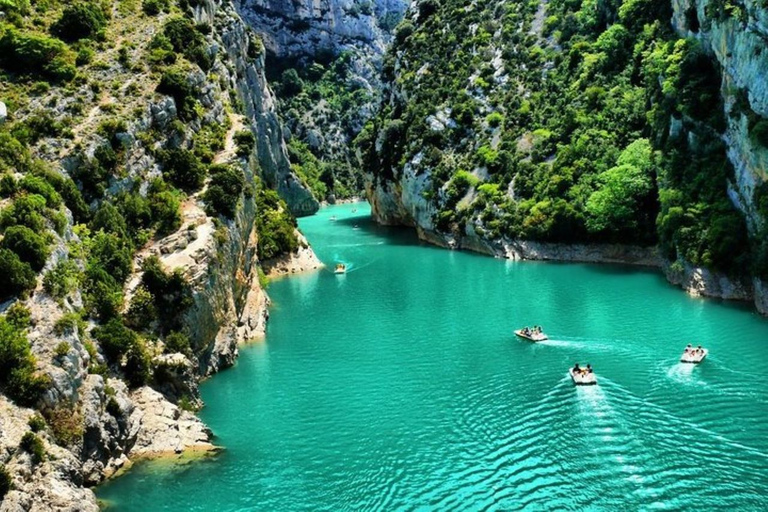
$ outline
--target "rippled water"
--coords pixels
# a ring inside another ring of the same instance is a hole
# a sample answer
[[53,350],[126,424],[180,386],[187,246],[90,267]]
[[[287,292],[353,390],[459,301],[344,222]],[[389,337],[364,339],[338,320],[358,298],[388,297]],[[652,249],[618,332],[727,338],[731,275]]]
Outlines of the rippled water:
[[[657,272],[623,267],[507,261],[420,245],[410,232],[377,227],[368,220],[368,206],[346,205],[323,210],[299,224],[328,266],[342,260],[349,265],[348,275],[335,276],[329,271],[277,281],[268,289],[274,302],[266,342],[244,348],[237,366],[205,383],[202,390],[207,406],[201,414],[226,450],[212,459],[183,466],[147,462],[100,489],[99,496],[124,511],[251,510],[390,510],[628,509],[768,509],[768,322],[744,307],[692,298],[669,286]],[[566,371],[576,361],[594,365],[599,385],[575,389]],[[541,323],[553,340],[535,345],[513,338],[513,327]],[[705,344],[711,353],[698,367],[676,362],[687,342]]]

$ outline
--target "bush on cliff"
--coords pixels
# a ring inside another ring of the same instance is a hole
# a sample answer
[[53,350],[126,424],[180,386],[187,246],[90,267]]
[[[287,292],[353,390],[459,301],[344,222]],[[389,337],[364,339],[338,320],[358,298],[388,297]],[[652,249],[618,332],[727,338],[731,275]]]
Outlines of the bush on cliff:
[[3,301],[13,296],[21,294],[34,288],[36,284],[36,274],[28,263],[21,261],[17,255],[12,251],[8,249],[0,249],[0,301]]
[[169,149],[161,152],[159,156],[163,166],[163,177],[174,186],[188,193],[194,192],[200,189],[204,182],[206,172],[206,168],[195,154],[191,151],[184,149]]
[[203,198],[206,203],[206,212],[210,215],[221,215],[230,219],[234,217],[238,202],[242,193],[245,183],[243,172],[239,166],[233,165],[213,165],[209,171],[211,178]]
[[65,8],[60,18],[55,22],[51,28],[52,33],[63,40],[71,42],[87,38],[98,38],[103,36],[102,32],[106,28],[107,22],[107,15],[98,2],[82,2]]
[[22,437],[20,444],[20,447],[30,455],[34,464],[37,464],[41,462],[45,459],[46,453],[44,445],[41,439],[37,435],[32,432],[26,432]]
[[143,274],[141,284],[149,293],[153,299],[154,310],[158,312],[159,330],[163,333],[180,330],[183,326],[183,315],[190,306],[194,303],[191,288],[185,278],[181,269],[177,269],[173,272],[169,273],[165,271],[159,259],[155,256],[150,256],[142,264]]
[[35,367],[35,360],[32,354],[24,329],[11,323],[6,316],[1,316],[0,321],[0,385],[6,394],[20,405],[27,406],[34,405],[41,395],[50,385],[49,379],[45,376],[36,374]]
[[66,44],[60,40],[45,36],[19,32],[15,29],[8,29],[0,39],[0,65],[10,71],[33,74],[48,78],[55,81],[69,81],[75,77],[76,71],[74,64],[75,56]]
[[18,225],[9,227],[5,232],[3,239],[0,242],[0,248],[9,249],[18,255],[20,260],[27,263],[38,273],[43,267],[50,253],[47,242],[43,236],[41,236],[25,226]]
[[260,260],[270,259],[280,255],[297,251],[299,245],[295,230],[296,225],[295,220],[290,214],[276,192],[262,187],[258,192],[256,198],[258,212],[256,222],[256,227],[258,235],[258,256]]

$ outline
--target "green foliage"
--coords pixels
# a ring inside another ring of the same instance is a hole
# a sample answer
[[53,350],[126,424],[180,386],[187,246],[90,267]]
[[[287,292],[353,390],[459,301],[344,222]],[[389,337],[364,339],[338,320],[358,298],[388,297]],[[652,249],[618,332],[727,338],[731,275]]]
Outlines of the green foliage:
[[[186,311],[193,303],[191,287],[186,280],[180,268],[171,273],[166,273],[158,257],[151,256],[142,263],[143,274],[141,284],[144,289],[151,295],[153,308],[158,313],[156,318],[159,322],[159,332],[164,333],[181,330],[183,322],[183,316]],[[146,306],[142,309],[146,310]]]
[[291,163],[291,169],[296,173],[312,192],[315,197],[320,199],[324,199],[326,195],[328,186],[321,179],[322,174],[320,162],[310,150],[306,144],[301,142],[294,138],[288,143],[288,153]]
[[164,351],[167,353],[181,353],[186,354],[190,353],[191,347],[189,338],[184,333],[178,332],[171,332],[164,338]]
[[40,414],[36,413],[28,419],[28,424],[32,432],[36,433],[41,431],[46,428],[46,423],[44,418]]
[[19,295],[34,288],[36,284],[36,275],[28,263],[22,262],[19,258],[13,251],[6,249],[0,249],[0,300],[5,300],[12,296]]
[[158,14],[163,11],[167,11],[170,6],[169,0],[143,0],[142,5],[142,9],[144,13],[150,16],[154,16]]
[[256,142],[255,137],[250,130],[243,130],[235,133],[233,139],[237,147],[237,156],[246,156],[250,154],[253,150]]
[[296,69],[291,68],[286,70],[282,74],[280,84],[280,93],[288,97],[294,96],[302,92],[304,85],[296,70]]
[[48,424],[51,428],[53,434],[57,444],[67,447],[76,445],[82,442],[84,431],[84,422],[82,414],[77,410],[74,404],[63,404],[53,409],[46,409],[44,413]]
[[200,189],[205,181],[206,169],[198,157],[191,151],[184,149],[172,149],[168,150],[164,150],[158,155],[163,166],[163,177],[174,186],[188,193],[194,192]]
[[55,357],[64,357],[71,351],[71,346],[67,341],[60,342],[55,348],[54,353]]
[[256,226],[258,237],[258,256],[260,260],[267,260],[278,256],[282,254],[295,252],[298,248],[298,239],[295,233],[296,223],[284,204],[275,191],[260,187],[256,195],[257,208],[258,212]]
[[30,265],[34,271],[39,272],[43,267],[50,253],[46,239],[25,226],[22,225],[10,226],[6,231],[3,238],[0,242],[0,248],[11,250],[18,255],[20,260]]
[[176,231],[181,226],[181,211],[180,213],[181,200],[178,192],[167,184],[162,179],[158,178],[151,182],[148,193],[148,197],[153,221],[156,227],[158,235],[162,236]]
[[35,404],[43,392],[51,385],[48,378],[37,374],[35,370],[35,360],[31,353],[30,347],[24,330],[11,322],[5,317],[0,317],[0,386],[8,396],[22,406],[29,406]]
[[75,56],[64,42],[58,39],[36,34],[19,32],[15,29],[8,29],[0,39],[0,65],[10,71],[35,75],[47,78],[56,81],[71,81],[75,76],[76,72],[74,64]]
[[221,215],[228,218],[232,218],[235,214],[236,208],[245,184],[243,172],[239,166],[233,165],[215,165],[210,168],[210,174],[211,178],[208,187],[203,196],[203,199],[206,203],[206,212],[210,215]]
[[166,94],[173,97],[178,110],[179,117],[185,120],[195,118],[195,92],[188,78],[188,71],[185,67],[176,66],[167,69],[163,72],[157,91],[162,94]]
[[80,277],[80,272],[76,264],[70,259],[58,261],[55,267],[45,274],[43,280],[43,286],[45,291],[54,298],[62,299],[74,291],[79,283]]
[[176,52],[184,54],[187,59],[198,64],[204,71],[208,71],[212,66],[213,62],[208,52],[203,35],[193,23],[190,19],[182,16],[174,16],[166,22],[163,32],[170,42]]
[[65,41],[75,41],[87,38],[97,38],[102,37],[102,32],[107,24],[107,16],[98,2],[82,2],[65,8],[60,18],[53,25],[51,29],[52,33]]
[[20,447],[25,451],[31,455],[34,464],[38,464],[46,459],[46,453],[44,445],[40,438],[32,432],[26,432],[22,437],[20,444]]
[[135,332],[124,325],[120,319],[113,318],[103,325],[96,328],[92,331],[93,336],[99,343],[104,353],[108,360],[114,363],[119,361],[133,346],[139,342],[139,337]]

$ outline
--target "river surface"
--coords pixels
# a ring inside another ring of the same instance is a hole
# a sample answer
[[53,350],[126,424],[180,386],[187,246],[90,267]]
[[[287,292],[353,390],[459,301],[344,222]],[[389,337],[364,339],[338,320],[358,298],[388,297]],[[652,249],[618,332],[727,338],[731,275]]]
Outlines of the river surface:
[[[126,475],[100,487],[98,494],[118,511],[373,510],[618,510],[756,510],[768,508],[768,322],[744,306],[692,298],[669,285],[657,271],[618,266],[505,261],[420,244],[410,231],[376,226],[369,219],[369,206],[360,204],[325,208],[299,225],[327,266],[346,261],[350,272],[338,277],[329,270],[275,281],[268,287],[273,303],[266,341],[242,348],[239,363],[201,386],[206,406],[201,413],[225,451],[212,458],[185,464],[140,463]],[[575,388],[566,371],[576,362],[593,364],[599,385]],[[541,323],[552,340],[534,344],[514,338],[513,327]],[[687,342],[708,346],[711,355],[698,367],[677,362]]]

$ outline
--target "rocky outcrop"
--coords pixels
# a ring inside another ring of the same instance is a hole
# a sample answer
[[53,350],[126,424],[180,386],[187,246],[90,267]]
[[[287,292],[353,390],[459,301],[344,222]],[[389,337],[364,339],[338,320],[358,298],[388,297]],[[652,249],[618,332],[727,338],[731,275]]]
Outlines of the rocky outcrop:
[[324,266],[323,264],[317,257],[302,234],[297,229],[296,234],[299,240],[299,249],[294,253],[285,254],[273,259],[262,262],[262,267],[267,277],[272,278],[297,274],[320,269]]
[[263,34],[266,46],[277,55],[313,55],[319,51],[335,51],[352,46],[367,47],[375,54],[383,55],[388,39],[388,32],[402,17],[409,2],[402,0],[375,0],[371,2],[358,2],[354,0],[322,0],[310,2],[293,2],[285,0],[239,0],[237,4],[240,12],[248,23]]
[[195,10],[199,21],[216,23],[221,35],[222,49],[227,55],[228,62],[232,64],[235,79],[233,85],[243,103],[244,109],[251,128],[257,136],[257,152],[262,175],[269,185],[277,190],[286,202],[295,216],[311,215],[319,209],[319,203],[291,170],[283,135],[283,129],[276,110],[276,100],[267,82],[265,71],[265,55],[262,49],[256,56],[249,54],[250,49],[262,44],[249,29],[228,1],[219,7],[209,0]]

